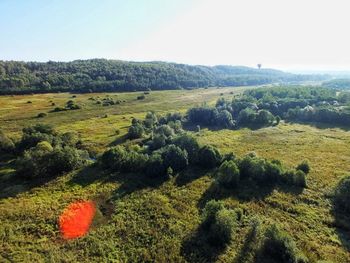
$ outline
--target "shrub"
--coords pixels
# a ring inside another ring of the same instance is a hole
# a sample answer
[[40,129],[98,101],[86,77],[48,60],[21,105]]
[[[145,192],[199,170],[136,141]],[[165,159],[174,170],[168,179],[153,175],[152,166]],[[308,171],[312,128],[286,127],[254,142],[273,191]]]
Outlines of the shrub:
[[28,134],[39,133],[37,132],[41,133],[53,135],[57,134],[53,127],[49,125],[45,124],[35,124],[37,125],[30,126],[23,129],[23,133]]
[[276,116],[275,118],[276,124],[275,122],[275,126],[279,125],[280,121],[281,121],[281,117],[280,116]]
[[204,227],[208,227],[209,226],[215,222],[215,218],[218,211],[224,208],[224,205],[222,201],[212,200],[211,200],[207,202],[204,208],[202,215],[202,223]]
[[146,97],[144,94],[142,95],[137,96],[137,100],[144,100]]
[[111,168],[112,170],[119,171],[121,170],[127,158],[127,153],[124,147],[120,146],[116,146],[116,147],[111,148],[104,152],[101,157],[101,161],[102,165],[106,168]]
[[29,150],[24,152],[24,155],[17,160],[17,174],[24,177],[31,178],[47,178],[51,177],[56,176],[65,172],[68,172],[80,167],[87,161],[88,156],[87,152],[75,149],[71,147],[57,148],[53,149],[48,142],[41,142],[35,147]]
[[167,137],[172,136],[174,135],[174,131],[169,125],[163,124],[165,125],[162,125],[156,128],[155,133],[158,134],[162,134]]
[[48,173],[54,176],[62,173],[71,171],[80,167],[84,165],[89,157],[88,152],[84,151],[71,147],[67,146],[63,148],[58,148],[54,149],[48,157],[47,168]]
[[233,128],[235,125],[235,123],[232,117],[232,115],[229,111],[225,110],[224,110],[220,112],[219,112],[216,123],[216,125],[221,127],[228,128]]
[[247,108],[245,109],[240,111],[237,118],[238,124],[242,126],[243,125],[250,125],[255,122],[256,117],[256,113],[253,109],[249,108]]
[[150,129],[157,125],[158,123],[158,119],[157,115],[153,112],[149,112],[146,114],[145,121],[144,119],[143,123],[145,127]]
[[218,184],[228,188],[233,188],[239,185],[240,172],[235,162],[233,161],[224,161],[219,168],[218,172],[217,179]]
[[47,113],[42,113],[44,112],[40,113],[37,115],[37,118],[42,118],[47,116]]
[[56,112],[65,111],[68,109],[61,107],[55,107],[53,111]]
[[296,168],[297,170],[301,170],[302,171],[306,174],[308,174],[310,171],[310,166],[308,161],[306,160],[302,161]]
[[15,147],[15,145],[13,141],[1,130],[0,131],[0,153],[12,153],[14,151]]
[[214,147],[209,145],[206,145],[200,149],[199,154],[199,164],[203,167],[209,168],[213,168],[217,166],[221,161],[222,157],[220,153],[217,148]]
[[205,106],[201,107],[197,107],[189,109],[188,113],[187,113],[189,121],[193,123],[193,124],[210,125],[215,125],[217,119],[219,114],[218,110],[216,108],[206,107],[208,106]]
[[235,211],[230,209],[227,209],[223,208],[216,213],[215,218],[215,222],[210,226],[209,237],[208,235],[208,240],[212,245],[217,246],[223,246],[230,242],[232,237],[233,231],[235,227],[237,224],[237,215]]
[[21,140],[17,146],[18,150],[21,151],[35,147],[38,143],[42,141],[46,141],[50,143],[51,144],[59,144],[60,140],[53,128],[49,125],[37,124],[38,125],[31,126],[23,129],[23,134]]
[[162,149],[162,156],[164,165],[166,168],[171,167],[174,172],[176,172],[180,171],[184,169],[188,166],[188,155],[186,150],[182,150],[182,149],[174,145],[168,145]]
[[335,207],[341,211],[343,211],[349,215],[350,215],[350,175],[347,176],[341,179],[334,191],[334,197],[333,199]]
[[41,141],[43,142],[39,142],[36,146],[36,149],[42,151],[46,152],[50,152],[53,151],[53,147],[52,146],[49,142],[45,141]]
[[124,161],[122,169],[127,172],[139,172],[143,170],[146,166],[147,160],[148,162],[148,155],[146,154],[142,154],[135,151],[129,151],[127,155],[127,159]]
[[161,148],[165,146],[166,146],[167,142],[167,137],[163,134],[157,134],[155,135],[154,135],[153,139],[150,143],[150,146],[152,150],[156,150]]
[[164,165],[162,157],[159,153],[153,153],[148,160],[146,164],[146,175],[153,178],[165,176],[167,167]]
[[221,246],[227,244],[231,240],[233,229],[237,223],[237,218],[238,214],[235,210],[227,209],[224,206],[222,201],[210,200],[212,201],[207,202],[203,211],[202,216],[202,227],[207,233],[208,240],[212,245],[217,246]]
[[293,184],[300,187],[305,187],[307,186],[306,179],[306,175],[302,170],[298,170],[294,173]]
[[190,163],[194,163],[196,162],[198,158],[198,154],[200,147],[196,139],[192,136],[188,134],[183,134],[176,137],[172,140],[172,143],[177,146],[184,150],[186,150],[188,154],[188,158]]
[[76,147],[80,142],[81,144],[78,134],[75,132],[66,132],[60,136],[62,143],[63,146],[67,146]]
[[100,161],[103,167],[111,169],[114,171],[137,172],[145,168],[148,160],[148,155],[140,153],[134,150],[127,150],[122,146],[117,146],[112,148],[111,148],[104,152],[101,157]]
[[303,262],[307,262],[304,256],[299,253],[294,242],[290,236],[286,233],[282,231],[275,225],[271,225],[265,232],[265,239],[260,250],[259,257],[259,262],[278,262],[295,263],[303,261]]
[[267,126],[272,125],[275,119],[273,115],[269,111],[265,110],[260,110],[257,115],[255,121],[257,125],[262,126]]
[[144,133],[144,129],[142,125],[138,123],[136,123],[131,126],[130,127],[128,131],[128,137],[131,139],[135,139],[140,138],[142,137]]
[[276,182],[280,180],[282,176],[283,172],[283,168],[281,164],[278,160],[275,160],[271,161],[266,161],[265,164],[265,180],[269,182]]
[[249,155],[246,155],[239,163],[239,168],[241,173],[241,177],[244,178],[250,178],[257,181],[263,182],[266,180],[265,175],[265,160],[258,157],[253,157]]

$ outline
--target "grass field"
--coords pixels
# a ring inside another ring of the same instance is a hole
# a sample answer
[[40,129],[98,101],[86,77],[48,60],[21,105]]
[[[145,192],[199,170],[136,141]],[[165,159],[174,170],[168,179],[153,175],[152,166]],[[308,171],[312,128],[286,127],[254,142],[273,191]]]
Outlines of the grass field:
[[[13,178],[12,164],[4,158],[0,164],[1,187],[0,214],[0,262],[252,262],[254,245],[248,242],[247,236],[250,229],[249,219],[257,215],[262,219],[262,228],[276,221],[292,236],[300,250],[313,262],[350,262],[350,230],[348,220],[333,214],[329,195],[341,177],[350,171],[350,132],[340,129],[282,122],[279,126],[253,130],[246,129],[213,131],[204,128],[196,135],[201,143],[215,145],[224,153],[233,152],[240,157],[251,150],[263,157],[280,159],[288,166],[293,167],[303,160],[308,158],[312,169],[308,177],[308,187],[301,192],[296,190],[279,188],[273,189],[248,189],[244,187],[233,192],[217,195],[212,189],[213,180],[211,171],[204,171],[198,168],[192,168],[163,183],[148,182],[143,175],[129,174],[107,174],[92,166],[46,182],[25,182]],[[246,88],[222,88],[218,89],[201,89],[189,91],[168,91],[152,92],[142,101],[135,99],[139,93],[103,94],[77,94],[75,99],[68,93],[0,97],[0,127],[11,136],[19,138],[22,127],[41,122],[51,124],[59,131],[77,131],[88,145],[99,154],[109,145],[118,142],[125,134],[133,116],[142,118],[150,110],[162,113],[169,111],[184,111],[195,104],[204,102],[213,103],[221,96],[232,97]],[[224,249],[212,249],[203,243],[198,229],[201,210],[205,202],[212,198],[222,199],[228,207],[242,207],[245,216],[242,227],[237,230],[230,245]],[[57,224],[60,213],[70,202],[82,199],[94,200],[99,208],[90,233],[85,237],[70,241],[61,239]],[[69,98],[84,106],[81,110],[51,113],[46,118],[35,118],[38,113],[52,111],[51,100],[58,106],[63,106]],[[118,105],[104,107],[91,101],[89,97],[102,98],[107,95],[126,101]]]

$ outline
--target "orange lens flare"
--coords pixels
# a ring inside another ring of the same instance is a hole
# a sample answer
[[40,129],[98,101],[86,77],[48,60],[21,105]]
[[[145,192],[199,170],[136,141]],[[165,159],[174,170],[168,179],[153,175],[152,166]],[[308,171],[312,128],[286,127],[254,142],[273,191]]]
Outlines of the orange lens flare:
[[96,211],[95,203],[91,201],[80,201],[72,203],[64,210],[59,219],[59,227],[62,235],[64,239],[72,239],[84,236],[88,232]]

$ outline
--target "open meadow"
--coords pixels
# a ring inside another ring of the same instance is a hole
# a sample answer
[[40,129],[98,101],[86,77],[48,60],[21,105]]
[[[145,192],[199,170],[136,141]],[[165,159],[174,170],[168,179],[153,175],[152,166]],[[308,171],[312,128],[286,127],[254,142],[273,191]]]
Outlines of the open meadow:
[[[259,217],[262,230],[277,222],[294,240],[298,249],[312,262],[350,262],[350,225],[347,218],[339,215],[333,211],[330,195],[340,179],[350,171],[350,133],[347,129],[315,124],[304,124],[281,121],[278,125],[257,129],[242,128],[237,130],[223,129],[219,130],[204,128],[192,132],[201,145],[207,144],[215,146],[223,153],[233,153],[240,157],[253,151],[259,156],[269,159],[279,159],[288,167],[293,168],[303,160],[308,160],[311,168],[305,188],[257,186],[252,188],[244,185],[237,190],[217,192],[214,183],[214,170],[191,167],[163,182],[148,182],[144,175],[136,173],[111,173],[91,165],[50,180],[23,180],[15,177],[13,160],[4,157],[0,162],[0,262],[243,262],[255,262],[254,254],[258,243],[251,234],[251,218]],[[221,97],[229,99],[249,88],[245,87],[163,91],[152,91],[142,99],[136,99],[142,92],[112,93],[89,93],[83,94],[55,93],[28,95],[0,96],[0,127],[8,136],[18,140],[24,127],[39,123],[50,124],[59,132],[76,131],[89,152],[96,157],[111,146],[119,144],[130,144],[126,137],[132,118],[143,119],[147,112],[153,111],[163,115],[169,112],[186,112],[189,108],[205,103],[212,106]],[[223,248],[213,248],[204,242],[200,227],[202,211],[206,202],[212,199],[222,200],[228,208],[240,208],[243,212],[241,227],[237,228],[229,245]],[[67,205],[76,200],[93,200],[97,205],[97,211],[90,232],[84,237],[72,240],[63,240],[57,224],[59,216]],[[73,100],[82,109],[53,112],[56,107],[64,107],[69,100]],[[103,101],[112,99],[119,103],[103,107]],[[38,113],[48,113],[43,118],[37,118]]]

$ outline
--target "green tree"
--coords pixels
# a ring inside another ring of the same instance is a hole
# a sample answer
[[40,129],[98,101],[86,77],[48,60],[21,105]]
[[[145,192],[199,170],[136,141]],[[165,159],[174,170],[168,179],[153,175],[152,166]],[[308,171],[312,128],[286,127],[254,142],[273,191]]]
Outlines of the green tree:
[[224,161],[219,168],[217,176],[217,180],[218,184],[224,187],[231,188],[238,186],[240,177],[240,172],[235,162],[233,161]]
[[217,166],[221,161],[222,157],[218,149],[210,145],[206,145],[202,147],[199,152],[199,164],[203,167],[209,168],[213,168]]
[[188,155],[186,150],[182,150],[182,149],[172,144],[167,146],[162,149],[162,157],[164,161],[164,166],[167,167],[171,167],[174,172],[176,172],[180,171],[184,169],[188,166]]

